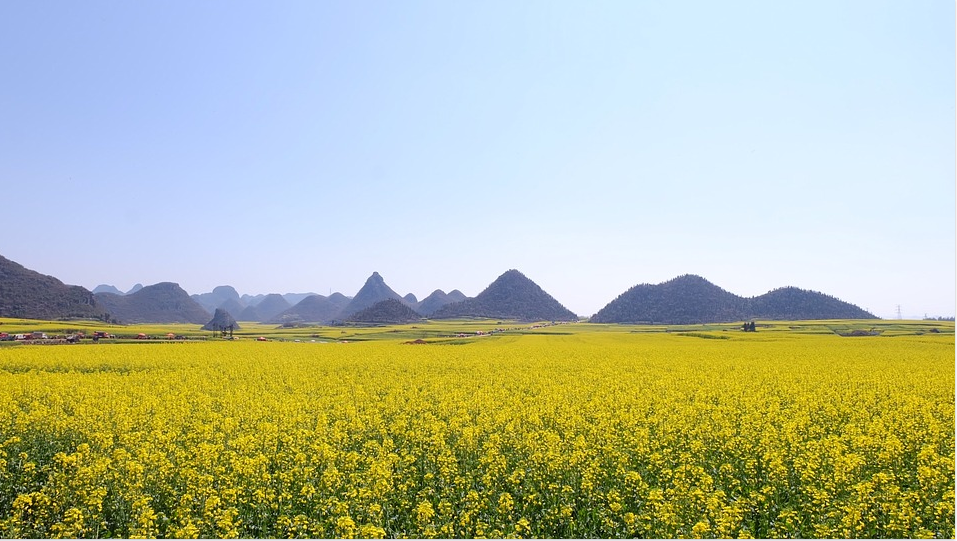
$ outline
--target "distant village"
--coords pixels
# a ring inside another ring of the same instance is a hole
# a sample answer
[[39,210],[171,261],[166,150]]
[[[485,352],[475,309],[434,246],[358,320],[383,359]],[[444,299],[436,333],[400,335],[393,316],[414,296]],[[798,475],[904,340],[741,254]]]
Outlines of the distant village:
[[28,333],[18,333],[12,334],[0,331],[0,341],[11,341],[22,342],[26,344],[39,345],[73,344],[79,343],[83,340],[89,340],[95,343],[102,339],[117,339],[158,340],[176,340],[199,339],[205,340],[205,337],[190,337],[169,333],[164,336],[151,336],[143,333],[127,336],[118,336],[112,333],[97,331],[89,335],[83,332],[77,332],[66,334],[58,334],[50,335],[45,332],[36,331]]

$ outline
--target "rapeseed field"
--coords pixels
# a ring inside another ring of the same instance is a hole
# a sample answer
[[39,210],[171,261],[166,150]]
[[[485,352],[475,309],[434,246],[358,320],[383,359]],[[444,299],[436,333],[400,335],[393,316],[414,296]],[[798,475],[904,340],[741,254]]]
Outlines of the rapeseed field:
[[736,333],[718,341],[691,334],[606,332],[488,337],[459,345],[409,345],[397,340],[343,343],[220,342],[0,348],[0,537],[417,537],[516,537],[585,538],[655,537],[952,538],[954,534],[954,335],[843,338],[834,334]]

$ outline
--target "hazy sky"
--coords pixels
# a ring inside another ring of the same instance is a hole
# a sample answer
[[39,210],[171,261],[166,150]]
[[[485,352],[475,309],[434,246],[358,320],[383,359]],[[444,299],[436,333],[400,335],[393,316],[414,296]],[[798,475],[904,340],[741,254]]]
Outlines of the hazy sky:
[[0,13],[0,254],[32,269],[84,287],[172,281],[197,294],[228,283],[242,293],[337,291],[352,296],[374,270],[396,291],[424,297],[437,288],[476,295],[504,271],[516,267],[578,315],[590,315],[632,286],[695,273],[738,295],[753,296],[786,284],[828,293],[885,317],[955,315],[955,12],[953,1],[506,1],[49,2],[4,0]]

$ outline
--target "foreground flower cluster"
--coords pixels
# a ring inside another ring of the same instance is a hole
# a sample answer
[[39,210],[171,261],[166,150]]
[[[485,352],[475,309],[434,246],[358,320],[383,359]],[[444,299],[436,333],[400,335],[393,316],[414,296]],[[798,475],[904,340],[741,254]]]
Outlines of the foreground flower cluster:
[[223,343],[0,349],[0,537],[606,537],[954,537],[954,335],[860,339],[791,334],[711,340],[690,336],[598,332],[567,335],[496,337],[465,345]]

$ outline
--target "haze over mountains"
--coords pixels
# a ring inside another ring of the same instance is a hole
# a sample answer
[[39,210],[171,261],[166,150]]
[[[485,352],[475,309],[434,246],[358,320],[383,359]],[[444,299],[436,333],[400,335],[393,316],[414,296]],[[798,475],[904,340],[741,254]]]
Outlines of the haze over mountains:
[[[165,282],[145,287],[138,285],[126,294],[114,286],[98,285],[96,294],[78,286],[68,286],[56,279],[25,268],[0,256],[0,316],[43,319],[89,318],[126,323],[186,323],[222,325],[222,321],[248,321],[287,325],[342,323],[348,321],[376,323],[396,323],[426,318],[435,319],[473,317],[535,321],[576,321],[578,317],[522,273],[513,269],[501,275],[476,297],[470,299],[456,289],[449,293],[437,289],[420,302],[413,294],[401,295],[390,288],[378,272],[374,272],[352,298],[337,292],[327,296],[306,293],[290,294],[240,295],[232,286],[222,285],[207,293],[190,295],[175,283]],[[872,319],[876,316],[827,294],[790,287],[780,288],[754,298],[745,298],[726,291],[699,276],[685,275],[657,285],[639,284],[618,296],[589,320],[596,323],[646,323],[681,324],[742,321],[755,319],[780,320],[815,319]]]
[[[352,299],[338,293],[329,296],[315,295],[309,297],[273,318],[271,322],[284,324],[303,323],[332,323],[346,320],[384,323],[388,321],[397,323],[432,315],[438,308],[467,298],[456,289],[452,294],[447,294],[438,289],[420,303],[413,294],[408,294],[403,297],[389,287],[379,272],[374,272]],[[397,305],[405,306],[409,311],[397,309]],[[361,314],[362,319],[356,320],[357,314]],[[395,301],[389,304],[381,304],[385,301]]]
[[254,304],[250,304],[239,313],[241,320],[248,321],[271,321],[277,316],[293,306],[285,296],[277,294],[269,294],[259,300]]
[[136,283],[128,292],[123,292],[114,286],[112,285],[101,284],[92,290],[92,293],[96,294],[101,293],[111,293],[119,295],[126,295],[130,294],[135,293],[144,287],[141,283]]
[[321,295],[314,295],[306,298],[297,304],[270,318],[261,320],[275,323],[292,324],[302,322],[314,322],[321,323],[334,321],[339,315],[343,308],[349,303],[349,299],[339,293],[329,297]]

